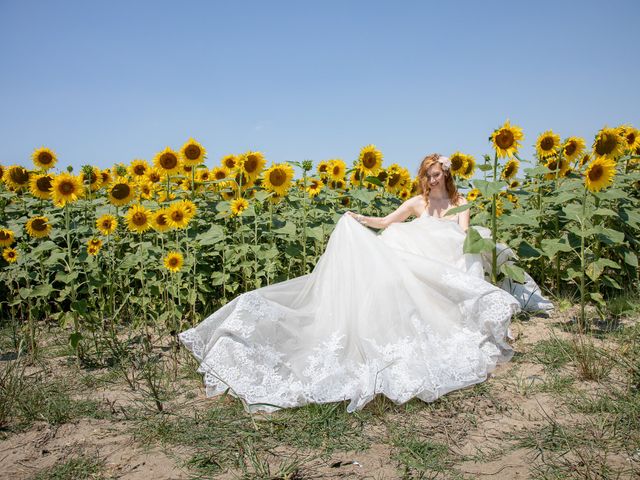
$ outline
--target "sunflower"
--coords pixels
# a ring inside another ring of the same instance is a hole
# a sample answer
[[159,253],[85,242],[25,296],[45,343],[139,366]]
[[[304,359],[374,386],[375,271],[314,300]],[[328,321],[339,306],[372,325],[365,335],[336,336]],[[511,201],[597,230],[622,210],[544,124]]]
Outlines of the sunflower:
[[405,188],[406,189],[403,189],[399,192],[398,197],[403,200],[403,201],[409,199],[411,196],[411,191]]
[[84,171],[79,175],[82,181],[83,185],[88,184],[90,191],[93,192],[99,190],[102,185],[102,177],[100,169],[96,167],[87,167],[89,179],[88,183],[86,180],[86,176]]
[[501,178],[507,181],[509,181],[517,175],[520,165],[518,160],[514,159],[508,160],[503,169],[501,174]]
[[263,182],[263,187],[268,191],[274,192],[281,196],[284,196],[290,188],[294,173],[293,169],[289,164],[284,163],[280,164],[276,164],[271,167],[264,173]]
[[601,158],[615,160],[622,154],[627,144],[626,140],[621,136],[619,130],[605,127],[606,128],[601,129],[596,136],[592,149],[596,159]]
[[35,216],[28,220],[26,224],[25,228],[28,234],[32,237],[37,238],[41,238],[46,237],[50,234],[52,227],[49,223],[48,217],[43,216]]
[[358,161],[361,168],[365,176],[370,175],[376,175],[382,165],[382,153],[373,145],[368,145],[361,149]]
[[230,204],[230,210],[232,215],[235,216],[239,216],[242,212],[248,208],[249,204],[247,200],[243,198],[239,198],[232,200]]
[[454,152],[450,157],[451,166],[450,171],[453,176],[461,176],[461,174],[467,171],[467,156],[459,152]]
[[57,161],[57,157],[55,153],[51,150],[45,147],[41,147],[34,150],[32,154],[32,161],[36,167],[44,170],[48,170],[54,167]]
[[162,151],[157,153],[154,158],[154,164],[157,169],[163,174],[167,175],[171,175],[179,172],[181,167],[180,158],[178,153],[173,150],[169,147],[167,147]]
[[318,195],[324,186],[324,184],[320,179],[312,178],[311,177],[309,185],[306,188],[306,192],[308,193],[309,197],[313,198]]
[[151,228],[151,212],[140,204],[136,204],[129,208],[125,216],[128,230],[140,234]]
[[555,134],[553,131],[549,130],[541,134],[538,138],[536,144],[536,152],[539,159],[542,160],[554,155],[558,152],[561,147],[561,143],[559,135]]
[[103,187],[107,187],[113,180],[110,169],[109,170],[108,168],[101,171],[100,174],[102,182],[101,185]]
[[596,192],[608,186],[613,182],[613,178],[616,172],[614,160],[610,159],[611,158],[600,157],[591,162],[585,171],[585,187],[592,192]]
[[11,247],[7,247],[3,249],[3,258],[9,263],[14,263],[17,261],[18,257],[18,253],[16,249]]
[[632,152],[636,150],[640,145],[640,131],[632,126],[630,125],[622,125],[616,128],[620,135],[626,143],[625,148]]
[[29,185],[30,176],[30,172],[23,167],[14,165],[6,169],[3,175],[3,179],[6,185],[11,189],[15,191],[20,191],[28,189]]
[[238,156],[231,154],[224,156],[221,160],[221,166],[227,169],[228,172],[230,172],[237,168],[239,164],[239,160]]
[[100,239],[95,237],[93,237],[87,241],[87,245],[90,246],[94,246],[100,248],[102,247],[103,243],[104,242]]
[[479,189],[475,188],[474,188],[468,192],[466,197],[467,201],[472,202],[474,201],[481,196],[481,193]]
[[33,195],[38,198],[43,199],[47,199],[51,198],[53,176],[49,174],[39,174],[33,175],[30,179],[30,190]]
[[154,230],[158,232],[165,232],[171,229],[170,225],[168,224],[167,209],[160,209],[152,213],[151,218],[151,225]]
[[194,166],[182,164],[180,170],[179,174],[180,173],[184,175],[191,176],[193,169],[194,171]]
[[498,156],[499,157],[511,157],[517,152],[520,147],[519,141],[523,140],[524,136],[521,128],[510,124],[508,119],[503,126],[495,130],[490,137],[490,141],[492,142]]
[[117,177],[108,188],[108,196],[109,202],[116,206],[122,206],[128,204],[134,199],[136,192],[136,186],[132,184],[124,177]]
[[329,171],[330,161],[328,160],[323,160],[318,163],[317,167],[317,171],[318,175],[322,178],[327,178],[329,175]]
[[578,163],[578,168],[581,168],[592,160],[592,157],[591,152],[585,152],[581,157]]
[[346,165],[344,161],[340,159],[334,159],[329,161],[328,171],[329,177],[333,180],[339,180],[344,179],[346,171]]
[[162,182],[164,180],[164,176],[160,171],[160,170],[154,167],[150,167],[145,173],[145,179],[149,182],[154,184]]
[[101,248],[95,245],[89,244],[88,244],[86,248],[87,253],[92,256],[96,256],[99,253]]
[[249,151],[242,155],[242,161],[241,163],[243,172],[251,179],[256,179],[260,174],[265,167],[266,161],[263,154],[260,152]]
[[230,177],[230,170],[223,166],[217,166],[219,167],[214,167],[211,171],[211,176],[212,180],[216,181],[220,181]]
[[180,150],[180,154],[185,165],[194,166],[199,164],[203,162],[206,157],[206,151],[204,147],[198,142],[191,137],[182,147]]
[[[329,187],[334,190],[345,190],[346,188],[346,182],[343,178],[338,180],[333,180],[329,182]],[[320,181],[324,186],[324,181],[323,183],[321,179]]]
[[357,167],[353,169],[349,179],[350,183],[354,185],[360,185],[365,176],[362,170],[358,165]]
[[580,137],[568,137],[562,146],[562,151],[564,155],[568,162],[572,162],[581,156],[584,150],[586,145],[584,140]]
[[170,272],[175,273],[179,271],[182,267],[184,263],[183,257],[181,253],[176,251],[170,251],[164,258],[164,265]]
[[496,199],[496,217],[500,217],[504,212],[504,204],[501,199]]
[[15,239],[13,230],[3,228],[1,229],[0,230],[0,247],[7,247],[14,243]]
[[175,202],[166,208],[167,224],[172,228],[183,229],[187,227],[191,218],[191,217],[182,202]]
[[6,171],[4,166],[0,165],[0,183],[2,183],[4,174],[5,172]]
[[141,177],[144,179],[138,183],[138,189],[137,187],[139,199],[144,199],[151,200],[157,188],[156,184],[146,181],[146,177]]
[[127,170],[129,174],[133,179],[140,180],[141,178],[146,176],[146,174],[150,167],[147,161],[143,159],[134,159],[129,166]]
[[557,175],[557,177],[564,177],[569,172],[570,168],[568,161],[562,156],[559,161],[556,155],[546,158],[545,166],[551,171],[545,175],[545,179],[550,180],[555,179]]
[[392,164],[387,170],[387,178],[385,183],[385,187],[388,192],[392,194],[395,194],[401,191],[405,185],[408,178],[410,179],[409,172],[405,169],[396,164]]
[[509,188],[511,189],[515,189],[519,187],[520,186],[520,182],[518,180],[514,180],[510,183]]
[[81,178],[67,173],[62,173],[55,176],[52,181],[52,190],[51,195],[54,204],[58,207],[63,207],[68,203],[74,202],[84,195],[84,191]]
[[475,167],[476,165],[474,157],[471,155],[465,155],[466,161],[466,168],[462,171],[459,174],[460,177],[464,179],[468,179],[472,178],[475,172]]
[[109,214],[105,214],[101,216],[96,220],[96,227],[103,235],[107,236],[114,232],[117,228],[118,222],[115,216]]
[[410,191],[412,196],[414,196],[418,194],[420,190],[419,182],[418,182],[417,178],[414,178],[411,182],[411,186]]
[[190,219],[194,217],[196,213],[197,209],[195,203],[190,200],[181,200],[180,202],[182,206],[182,208],[186,211],[189,218]]
[[211,171],[207,168],[201,168],[196,171],[195,178],[197,182],[202,183],[209,182],[211,179]]

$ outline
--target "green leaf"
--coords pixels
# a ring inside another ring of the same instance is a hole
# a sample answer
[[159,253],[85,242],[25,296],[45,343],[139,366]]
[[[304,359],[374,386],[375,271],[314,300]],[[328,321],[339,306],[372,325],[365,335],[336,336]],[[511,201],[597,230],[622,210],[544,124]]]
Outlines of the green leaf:
[[518,250],[518,256],[521,258],[539,258],[543,253],[525,241],[520,243]]
[[467,210],[471,208],[473,204],[473,203],[469,202],[469,203],[450,209],[445,213],[445,216],[455,215],[456,214]]
[[292,221],[287,221],[285,225],[283,227],[276,229],[272,230],[272,232],[277,234],[280,235],[295,236],[296,234],[296,226],[294,222]]
[[53,291],[54,290],[51,284],[43,284],[36,286],[33,290],[33,296],[36,297],[44,297],[46,298],[50,296],[50,295]]
[[384,185],[381,180],[374,176],[367,176],[364,180],[365,182],[369,182],[374,184],[380,187],[383,187],[384,189]]
[[582,205],[574,204],[567,204],[563,209],[564,215],[568,218],[574,220],[580,220],[584,218]]
[[527,216],[523,215],[511,214],[507,214],[500,217],[500,222],[505,225],[524,225],[534,227],[538,227],[539,223],[535,216],[531,215]]
[[541,247],[545,255],[549,258],[554,258],[558,252],[568,252],[572,251],[571,247],[566,243],[560,240],[552,239],[544,239],[541,243]]
[[634,252],[630,251],[625,251],[624,256],[624,261],[629,265],[634,267],[638,267],[638,258],[636,254]]
[[48,258],[41,263],[46,266],[51,266],[66,258],[66,254],[65,253],[60,251],[55,251],[57,252],[52,252]]
[[208,230],[197,235],[195,239],[201,246],[213,245],[224,240],[225,238],[225,234],[224,229],[221,225],[213,224]]
[[593,213],[593,214],[599,216],[612,217],[616,217],[619,215],[614,211],[613,210],[606,208],[597,208]]
[[603,284],[616,289],[622,290],[622,288],[618,282],[614,279],[611,277],[607,275],[602,275],[602,280]]
[[368,204],[379,194],[375,191],[371,191],[363,189],[355,189],[350,192],[352,198],[360,201],[366,204]]
[[501,264],[500,271],[510,278],[518,283],[525,283],[525,271],[521,268],[508,262]]
[[474,187],[479,189],[482,194],[485,198],[491,197],[492,195],[500,192],[503,188],[507,186],[506,182],[502,181],[493,181],[491,182],[483,180],[474,180]]
[[624,240],[624,233],[613,229],[607,228],[601,225],[592,228],[590,232],[597,234],[600,240],[607,244],[621,244]]
[[486,239],[481,236],[475,228],[472,227],[468,229],[463,248],[463,252],[469,254],[477,254],[492,251],[495,245],[491,239]]
[[79,343],[82,338],[82,336],[81,332],[74,332],[70,334],[69,338],[69,342],[71,346],[74,350],[76,349]]
[[30,297],[32,293],[32,292],[31,288],[23,287],[21,288],[19,288],[18,292],[20,297],[23,299],[26,299]]
[[594,292],[589,295],[593,301],[594,300],[597,303],[602,307],[606,307],[606,303],[604,299],[600,293],[598,292]]

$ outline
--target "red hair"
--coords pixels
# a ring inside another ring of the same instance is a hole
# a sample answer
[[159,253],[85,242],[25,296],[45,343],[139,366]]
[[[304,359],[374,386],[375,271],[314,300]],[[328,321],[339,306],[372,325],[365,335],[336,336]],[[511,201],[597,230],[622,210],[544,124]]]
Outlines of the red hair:
[[430,188],[427,176],[428,169],[438,163],[442,169],[445,179],[445,186],[451,204],[458,205],[458,203],[461,198],[449,169],[445,169],[438,159],[443,155],[437,153],[433,153],[426,156],[422,161],[418,170],[418,188],[428,206]]

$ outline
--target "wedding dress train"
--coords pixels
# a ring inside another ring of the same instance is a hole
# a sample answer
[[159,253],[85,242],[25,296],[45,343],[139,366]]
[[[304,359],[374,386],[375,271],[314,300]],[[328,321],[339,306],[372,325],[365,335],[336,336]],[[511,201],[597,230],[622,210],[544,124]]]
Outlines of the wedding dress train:
[[426,212],[412,221],[392,224],[378,235],[346,214],[341,217],[329,239],[326,250],[311,273],[239,295],[195,327],[180,334],[179,338],[198,360],[208,397],[227,391],[241,398],[249,411],[268,411],[307,404],[349,400],[348,411],[360,409],[377,394],[383,394],[396,403],[403,403],[415,397],[429,402],[448,392],[483,381],[499,362],[509,361],[513,352],[506,339],[510,319],[520,308],[520,302],[509,293],[485,281],[481,256],[461,254],[465,233],[456,222],[429,216]]

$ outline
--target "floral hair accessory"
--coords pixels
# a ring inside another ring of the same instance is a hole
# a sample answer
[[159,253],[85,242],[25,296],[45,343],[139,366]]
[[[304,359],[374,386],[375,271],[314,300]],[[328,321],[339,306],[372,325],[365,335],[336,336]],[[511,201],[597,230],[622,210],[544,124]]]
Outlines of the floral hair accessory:
[[443,156],[439,156],[438,158],[438,162],[440,162],[444,171],[449,171],[451,167],[451,162],[449,158],[450,157]]

